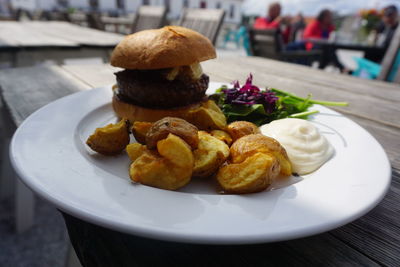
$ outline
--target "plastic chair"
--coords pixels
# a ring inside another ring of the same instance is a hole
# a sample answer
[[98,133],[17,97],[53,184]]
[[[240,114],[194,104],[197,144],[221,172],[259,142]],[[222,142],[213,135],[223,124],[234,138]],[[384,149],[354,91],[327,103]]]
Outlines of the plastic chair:
[[352,75],[358,77],[368,79],[376,79],[378,76],[381,70],[381,65],[369,60],[365,59],[366,58],[353,57],[357,64],[357,69],[353,71]]
[[[377,79],[382,70],[382,65],[379,64],[369,60],[362,58],[354,57],[353,59],[356,61],[357,65],[357,69],[353,72],[353,76],[369,79]],[[396,82],[396,76],[400,71],[399,66],[400,68],[400,51],[399,51],[396,56],[396,57],[387,77],[386,81],[392,82]]]
[[223,44],[222,47],[226,47],[226,44],[229,42],[233,42],[235,43],[237,48],[239,48],[243,45],[247,50],[249,47],[248,34],[247,30],[245,26],[241,26],[236,30],[228,29],[224,36]]

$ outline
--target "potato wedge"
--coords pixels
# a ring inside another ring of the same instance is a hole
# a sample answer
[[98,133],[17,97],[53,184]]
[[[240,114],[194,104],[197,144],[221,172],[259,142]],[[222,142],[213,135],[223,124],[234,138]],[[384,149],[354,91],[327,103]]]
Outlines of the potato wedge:
[[218,130],[214,130],[210,132],[211,135],[224,142],[229,146],[232,144],[232,137],[226,131]]
[[134,161],[142,155],[146,150],[146,146],[139,143],[133,143],[126,146],[126,151],[129,157],[132,161]]
[[144,144],[146,143],[146,135],[149,130],[153,124],[154,123],[148,122],[143,122],[135,121],[131,129],[134,136],[137,142]]
[[146,148],[142,155],[137,158],[130,166],[130,177],[132,181],[163,189],[171,190],[175,190],[187,184],[190,180],[192,175],[194,162],[193,155],[190,147],[184,140],[177,136],[170,133],[167,138],[159,141],[157,145],[158,152],[150,150]]
[[254,124],[250,122],[246,121],[236,121],[231,123],[227,126],[226,131],[228,132],[232,139],[234,141],[246,135],[255,134],[261,133],[258,127]]
[[216,129],[223,130],[225,129],[227,124],[225,115],[223,113],[213,100],[209,100],[204,103],[198,108],[189,111],[186,118],[188,121],[197,126],[200,130],[204,130],[208,131]]
[[199,144],[197,149],[193,151],[194,158],[194,162],[193,177],[207,177],[215,173],[221,165],[225,162],[229,155],[229,147],[222,141],[203,131],[199,131]]
[[230,148],[230,161],[233,163],[240,163],[256,153],[261,152],[259,153],[271,154],[275,156],[278,160],[281,168],[281,174],[286,175],[292,175],[292,168],[285,149],[281,146],[279,142],[272,138],[265,136],[261,134],[251,134],[243,137],[234,142]]
[[166,117],[164,118],[153,123],[153,124],[150,128],[146,134],[146,144],[149,149],[153,149],[157,147],[157,142],[161,140],[166,138],[171,133],[181,138],[194,149],[197,148],[199,140],[198,139],[198,131],[197,127],[190,123],[182,119],[173,117]]
[[192,173],[193,165],[193,155],[190,146],[181,138],[173,134],[169,134],[167,138],[159,141],[157,144],[157,149],[160,155],[169,160],[171,164],[181,167],[189,168]]
[[106,155],[115,155],[123,151],[130,141],[128,125],[128,120],[122,119],[121,121],[115,124],[109,124],[101,128],[97,128],[93,134],[87,139],[86,144],[93,150],[101,154]]
[[256,153],[239,163],[226,165],[221,168],[220,169],[217,174],[217,179],[223,190],[227,193],[242,194],[259,192],[265,190],[271,183],[279,173],[279,164],[274,156],[262,153]]

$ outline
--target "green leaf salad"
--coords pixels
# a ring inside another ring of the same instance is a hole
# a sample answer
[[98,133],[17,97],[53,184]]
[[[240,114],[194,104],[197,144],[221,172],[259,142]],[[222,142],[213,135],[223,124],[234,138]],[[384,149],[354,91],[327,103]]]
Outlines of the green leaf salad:
[[240,120],[244,120],[252,122],[259,126],[263,124],[268,123],[274,120],[285,118],[298,118],[307,119],[309,115],[319,112],[316,110],[308,110],[313,104],[317,104],[331,106],[348,106],[347,102],[334,102],[313,100],[309,94],[307,98],[302,98],[293,94],[281,90],[270,88],[263,90],[256,86],[252,82],[253,78],[251,73],[242,87],[238,81],[234,81],[231,88],[227,86],[223,86],[217,90],[217,92],[209,97],[214,100],[221,109],[227,118],[228,122]]

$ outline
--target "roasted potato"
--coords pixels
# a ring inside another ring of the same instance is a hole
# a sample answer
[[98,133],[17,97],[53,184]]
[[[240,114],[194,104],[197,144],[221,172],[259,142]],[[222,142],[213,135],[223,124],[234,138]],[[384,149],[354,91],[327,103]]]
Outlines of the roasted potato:
[[131,129],[136,141],[142,144],[146,144],[146,135],[149,130],[153,124],[154,123],[148,122],[143,122],[135,121]]
[[221,164],[225,162],[229,155],[229,147],[222,141],[203,131],[199,131],[199,144],[197,149],[193,151],[194,159],[194,163],[193,176],[198,177],[206,177],[211,175],[215,173],[221,165]]
[[122,152],[129,143],[130,142],[128,121],[126,119],[122,119],[121,121],[115,124],[109,124],[101,128],[97,128],[93,134],[88,138],[86,142],[89,147],[93,150],[101,154],[106,155],[114,155]]
[[259,192],[265,190],[270,185],[272,181],[279,173],[279,164],[275,157],[271,155],[262,153],[256,153],[246,158],[242,163],[230,164],[226,165],[219,169],[217,175],[217,179],[224,191],[224,192],[229,193],[242,194]]
[[190,180],[193,172],[194,160],[191,148],[183,139],[173,134],[169,134],[167,138],[157,142],[157,151],[147,149],[130,165],[130,177],[132,181],[163,189],[171,190],[175,190],[187,184]]
[[223,130],[225,129],[227,124],[225,115],[223,113],[213,100],[208,100],[207,102],[203,103],[200,107],[190,111],[187,115],[187,120],[197,126],[200,130],[204,130],[208,131],[216,129]]
[[155,121],[146,134],[146,144],[149,149],[155,149],[158,141],[164,139],[171,133],[183,139],[186,143],[190,145],[192,149],[196,149],[199,141],[198,136],[198,131],[197,127],[186,121],[182,119],[173,117],[166,117],[156,122]]
[[218,130],[214,130],[210,132],[211,135],[220,140],[224,142],[229,146],[232,144],[232,137],[226,131]]
[[244,161],[249,157],[253,155],[258,152],[267,154],[271,154],[276,157],[279,162],[281,169],[281,174],[286,175],[291,175],[292,171],[292,168],[285,149],[281,146],[279,142],[272,138],[265,136],[261,134],[251,134],[243,137],[234,142],[230,148],[230,161],[233,163],[240,163]]
[[126,151],[129,157],[132,161],[134,161],[142,155],[146,150],[146,146],[139,143],[131,143],[133,144],[128,144],[126,147]]
[[231,123],[227,126],[226,131],[228,132],[232,139],[234,141],[246,135],[255,134],[261,133],[258,127],[254,124],[250,122],[246,121],[236,121]]

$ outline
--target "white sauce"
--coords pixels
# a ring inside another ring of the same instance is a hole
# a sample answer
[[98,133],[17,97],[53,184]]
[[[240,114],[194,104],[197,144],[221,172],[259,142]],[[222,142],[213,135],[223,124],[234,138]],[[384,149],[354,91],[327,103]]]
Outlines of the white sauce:
[[301,175],[313,172],[326,162],[333,155],[334,149],[328,141],[318,130],[315,126],[306,120],[291,118],[285,118],[287,119],[276,120],[260,127],[261,133],[277,140],[285,149],[292,164],[293,172],[297,173]]

